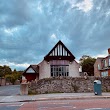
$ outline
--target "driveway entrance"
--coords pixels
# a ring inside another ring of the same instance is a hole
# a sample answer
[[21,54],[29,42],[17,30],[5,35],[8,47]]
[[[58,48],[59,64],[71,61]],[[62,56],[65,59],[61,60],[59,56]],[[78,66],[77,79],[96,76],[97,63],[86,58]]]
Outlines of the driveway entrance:
[[9,85],[7,86],[0,86],[0,96],[7,96],[16,95],[20,94],[20,85]]

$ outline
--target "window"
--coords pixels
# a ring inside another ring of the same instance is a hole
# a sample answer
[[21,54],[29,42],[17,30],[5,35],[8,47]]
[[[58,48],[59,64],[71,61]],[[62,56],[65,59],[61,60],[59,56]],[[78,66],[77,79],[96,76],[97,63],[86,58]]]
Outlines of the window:
[[51,75],[52,77],[65,76],[69,76],[69,65],[51,65]]
[[98,63],[98,70],[100,70],[100,65]]
[[108,76],[108,71],[103,71],[105,72],[101,72],[101,76],[104,77]]
[[110,65],[110,57],[109,59],[109,67]]
[[105,59],[104,62],[104,66],[107,67],[107,63]]

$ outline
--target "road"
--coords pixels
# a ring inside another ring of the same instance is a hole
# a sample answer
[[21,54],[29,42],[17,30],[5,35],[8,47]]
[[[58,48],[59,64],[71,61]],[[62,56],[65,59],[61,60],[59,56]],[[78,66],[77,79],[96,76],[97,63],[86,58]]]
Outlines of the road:
[[17,110],[22,106],[23,106],[24,103],[22,102],[17,102],[13,103],[0,103],[0,110]]
[[38,109],[36,110],[110,110],[110,99],[93,99],[89,100],[67,100],[53,101],[48,101],[36,102],[37,106]]
[[0,96],[7,96],[20,94],[20,86],[18,85],[9,85],[7,86],[0,86]]
[[[54,100],[42,101],[26,102],[18,102],[4,103],[0,103],[0,110],[110,110],[110,99],[89,99],[81,100],[77,99],[79,100]],[[20,86],[16,85],[12,85],[8,86],[0,86],[0,96],[8,96],[9,99],[9,96],[12,97],[12,95],[16,95],[15,96],[19,94],[20,92]]]
[[84,99],[86,100],[57,100],[43,101],[27,102],[21,102],[5,103],[0,103],[0,110],[110,110],[110,99],[90,99],[92,100],[88,99],[90,100]]

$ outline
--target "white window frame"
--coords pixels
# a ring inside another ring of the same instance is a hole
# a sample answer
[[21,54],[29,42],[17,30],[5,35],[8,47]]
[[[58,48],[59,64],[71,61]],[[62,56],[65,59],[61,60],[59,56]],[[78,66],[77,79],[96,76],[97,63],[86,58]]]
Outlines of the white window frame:
[[104,67],[107,67],[107,62],[108,61],[104,60]]
[[103,71],[105,72],[101,72],[101,76],[103,77],[107,77],[108,75],[108,71]]
[[50,69],[51,75],[51,77],[55,77],[64,76],[69,76],[69,65],[51,65],[50,67],[51,71]]
[[110,57],[109,59],[109,67],[110,65]]
[[98,63],[98,70],[100,70],[100,65]]

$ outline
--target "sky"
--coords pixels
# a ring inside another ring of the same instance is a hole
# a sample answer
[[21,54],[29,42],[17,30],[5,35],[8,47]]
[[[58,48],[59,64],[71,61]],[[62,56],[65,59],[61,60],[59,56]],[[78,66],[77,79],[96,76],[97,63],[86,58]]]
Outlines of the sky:
[[0,0],[0,65],[9,65],[12,69],[23,70],[27,68],[30,64],[37,64],[42,61],[44,57],[53,47],[60,39],[73,54],[76,58],[77,62],[82,56],[83,55],[88,55],[92,57],[106,56],[107,54],[107,49],[110,48],[110,0]]

